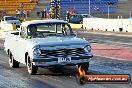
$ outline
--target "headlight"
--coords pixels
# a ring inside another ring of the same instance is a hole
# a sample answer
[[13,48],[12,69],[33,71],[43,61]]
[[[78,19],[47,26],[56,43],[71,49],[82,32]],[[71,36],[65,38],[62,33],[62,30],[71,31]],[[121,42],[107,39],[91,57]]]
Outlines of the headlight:
[[41,50],[39,49],[34,49],[33,54],[39,56],[37,55],[41,55]]
[[87,53],[91,52],[91,46],[85,46],[84,49],[85,52]]

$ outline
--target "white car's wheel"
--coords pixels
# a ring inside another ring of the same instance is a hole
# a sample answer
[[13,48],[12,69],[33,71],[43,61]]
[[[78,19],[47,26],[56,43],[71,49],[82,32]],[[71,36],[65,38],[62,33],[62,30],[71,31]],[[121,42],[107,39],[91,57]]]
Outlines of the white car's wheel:
[[19,68],[19,62],[15,60],[14,59],[14,58],[11,52],[9,54],[9,66],[13,68]]
[[27,65],[28,73],[31,75],[35,75],[37,73],[38,67],[34,66],[29,56],[27,56]]

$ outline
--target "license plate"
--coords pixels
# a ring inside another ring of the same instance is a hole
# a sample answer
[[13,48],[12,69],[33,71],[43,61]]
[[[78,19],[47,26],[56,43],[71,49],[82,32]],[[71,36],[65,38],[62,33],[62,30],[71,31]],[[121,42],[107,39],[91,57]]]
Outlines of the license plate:
[[71,57],[59,57],[58,59],[58,63],[67,62],[71,62]]

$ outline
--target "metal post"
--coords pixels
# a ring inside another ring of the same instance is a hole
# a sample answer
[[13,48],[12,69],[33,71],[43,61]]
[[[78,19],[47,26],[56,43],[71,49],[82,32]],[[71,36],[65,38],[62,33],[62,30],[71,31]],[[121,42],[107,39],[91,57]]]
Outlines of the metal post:
[[55,2],[55,19],[57,19],[57,2]]
[[91,7],[90,9],[91,5],[91,1],[89,0],[89,15],[91,15]]
[[115,3],[111,2],[107,2],[108,8],[108,18],[109,20],[110,12],[110,6],[111,6]]
[[110,5],[108,5],[108,20],[109,18],[109,11]]

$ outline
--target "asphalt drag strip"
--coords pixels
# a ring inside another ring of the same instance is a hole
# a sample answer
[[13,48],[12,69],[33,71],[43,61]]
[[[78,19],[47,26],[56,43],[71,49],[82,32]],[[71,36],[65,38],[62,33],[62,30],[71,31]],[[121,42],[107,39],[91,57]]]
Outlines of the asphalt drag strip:
[[103,44],[92,44],[92,51],[95,56],[105,57],[113,59],[123,60],[127,60],[132,61],[132,56],[131,51],[132,53],[132,48],[121,47],[119,46],[115,46]]
[[[132,84],[132,83],[126,84],[86,84],[82,86],[78,85],[75,78],[75,73],[77,69],[77,67],[76,66],[72,67],[71,66],[56,68],[46,69],[48,68],[39,68],[37,75],[30,75],[28,74],[26,66],[20,64],[20,68],[10,68],[8,62],[8,56],[5,54],[3,46],[3,42],[1,45],[0,54],[0,88],[131,88]],[[132,64],[130,52],[131,52],[131,48],[128,48],[113,46],[105,44],[100,44],[92,43],[92,51],[94,54],[95,55],[90,62],[90,66],[88,72],[87,70],[87,74],[130,74],[132,77]],[[127,51],[127,52],[129,57],[119,54],[122,53],[124,50]],[[118,51],[119,52],[121,53],[118,54]],[[123,60],[121,59],[123,56]],[[99,56],[96,55],[101,55]],[[128,51],[126,50],[130,50]]]

